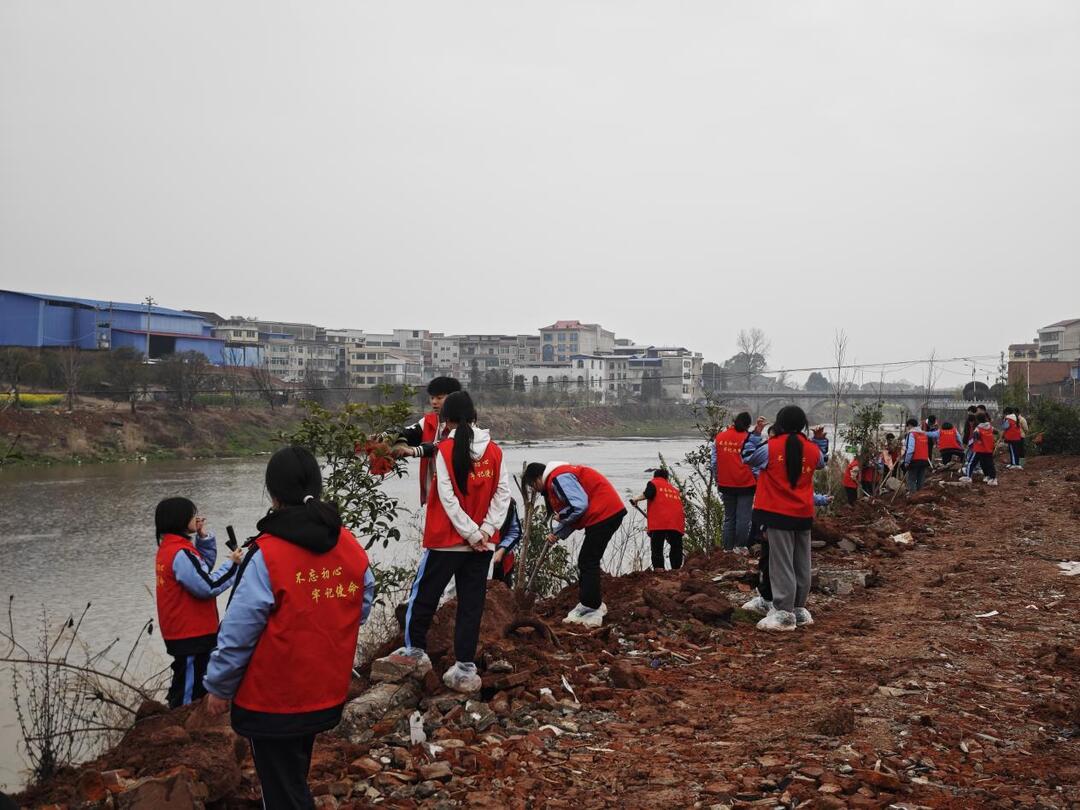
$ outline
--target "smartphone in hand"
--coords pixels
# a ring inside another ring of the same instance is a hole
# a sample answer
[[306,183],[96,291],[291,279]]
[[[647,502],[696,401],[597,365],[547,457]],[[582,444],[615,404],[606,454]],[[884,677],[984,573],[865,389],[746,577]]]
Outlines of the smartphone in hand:
[[231,551],[236,551],[238,548],[238,544],[234,528],[232,525],[225,526],[228,537],[225,544]]

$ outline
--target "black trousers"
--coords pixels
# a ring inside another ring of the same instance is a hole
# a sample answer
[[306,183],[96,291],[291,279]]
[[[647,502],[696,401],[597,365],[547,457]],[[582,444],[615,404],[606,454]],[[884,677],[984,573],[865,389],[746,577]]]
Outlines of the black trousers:
[[455,624],[455,657],[457,662],[470,663],[474,662],[486,597],[487,580],[493,552],[480,553],[472,551],[443,551],[430,549],[425,551],[412,587],[406,612],[405,629],[405,646],[425,649],[428,630],[440,599],[451,579],[455,581],[457,596],[457,608]]
[[767,601],[772,601],[773,596],[769,576],[769,545],[767,537],[763,531],[761,541],[761,547],[758,566],[758,581],[757,588],[760,596]]
[[855,503],[857,499],[858,495],[858,487],[849,487],[845,486],[844,489],[847,502],[849,505]]
[[513,589],[514,577],[514,573],[516,566],[512,566],[508,571],[504,571],[502,561],[494,566],[492,573],[492,580],[503,582],[509,588]]
[[665,570],[664,549],[665,541],[670,545],[671,570],[680,569],[683,561],[683,535],[677,531],[671,530],[660,530],[649,533],[651,549],[651,558],[653,570]]
[[955,459],[963,460],[965,455],[962,450],[946,449],[941,451],[940,456],[942,464],[949,464]]
[[593,609],[599,608],[602,603],[601,580],[601,560],[611,538],[618,529],[627,512],[623,510],[617,514],[599,523],[586,527],[584,539],[578,556],[580,604]]
[[269,810],[312,810],[314,804],[307,781],[316,734],[278,738],[249,738],[255,766],[262,788],[263,807]]
[[173,656],[173,661],[171,665],[173,676],[167,695],[167,701],[169,708],[174,708],[191,703],[203,697],[206,693],[203,683],[210,655],[209,651],[203,653]]

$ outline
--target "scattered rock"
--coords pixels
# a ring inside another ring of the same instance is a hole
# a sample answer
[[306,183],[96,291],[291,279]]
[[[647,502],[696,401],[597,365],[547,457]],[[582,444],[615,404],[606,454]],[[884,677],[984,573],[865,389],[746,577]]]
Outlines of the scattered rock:
[[645,680],[642,675],[637,672],[628,661],[622,660],[617,660],[610,665],[610,675],[612,683],[616,688],[623,689],[639,689],[645,686]]
[[345,705],[341,724],[337,728],[336,733],[354,742],[360,742],[372,737],[372,727],[392,710],[402,708],[413,708],[419,703],[420,695],[418,687],[410,680],[400,684],[388,683],[380,683]]
[[117,807],[121,810],[183,810],[202,809],[208,794],[206,786],[196,780],[195,775],[189,768],[178,768],[160,776],[143,779],[136,782],[124,792],[117,795]]
[[426,781],[435,780],[445,781],[450,779],[452,775],[451,765],[445,761],[437,761],[429,764],[421,765],[418,770],[420,778]]
[[409,678],[422,679],[431,669],[431,664],[410,656],[392,654],[375,660],[371,667],[370,680],[374,683],[390,683],[397,684]]

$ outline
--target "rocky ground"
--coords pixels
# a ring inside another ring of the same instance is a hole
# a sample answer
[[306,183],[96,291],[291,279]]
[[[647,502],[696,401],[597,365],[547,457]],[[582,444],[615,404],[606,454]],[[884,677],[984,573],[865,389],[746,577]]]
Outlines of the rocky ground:
[[[644,572],[604,581],[609,620],[598,630],[569,629],[558,621],[577,600],[573,591],[526,609],[497,583],[490,593],[479,658],[485,689],[470,699],[445,692],[437,676],[449,661],[453,604],[439,612],[429,646],[436,670],[425,675],[391,660],[363,670],[340,733],[319,738],[311,776],[319,807],[533,807],[1080,808],[1080,634],[1076,622],[1080,577],[1065,575],[1057,563],[1080,558],[1080,458],[1035,459],[1026,471],[1003,473],[999,488],[933,483],[915,498],[839,509],[815,527],[814,625],[789,634],[764,634],[735,606],[748,597],[754,565],[728,553],[690,559],[680,572]],[[27,805],[109,806],[126,808],[255,807],[258,795],[247,747],[226,728],[208,722],[198,707],[170,713],[148,706],[136,727],[107,755],[22,798]],[[426,742],[412,744],[409,717],[419,711]]]

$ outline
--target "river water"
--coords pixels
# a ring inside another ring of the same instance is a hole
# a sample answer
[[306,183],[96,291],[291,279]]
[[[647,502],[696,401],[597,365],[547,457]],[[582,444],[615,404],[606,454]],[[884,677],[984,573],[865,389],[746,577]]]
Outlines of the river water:
[[[192,499],[223,543],[226,523],[234,525],[240,538],[253,534],[255,524],[270,505],[263,486],[264,458],[0,470],[0,595],[14,594],[13,610],[16,633],[22,643],[33,649],[41,629],[43,609],[54,624],[92,604],[79,636],[95,651],[119,637],[115,657],[125,658],[139,629],[156,614],[153,601],[154,509],[160,499],[178,494]],[[660,452],[673,464],[697,443],[690,439],[613,440],[535,442],[528,445],[503,445],[510,471],[519,471],[523,462],[563,460],[595,466],[606,474],[618,489],[640,493]],[[0,788],[16,789],[24,780],[24,765],[17,751],[19,736],[8,672],[0,672]],[[153,674],[169,663],[159,636],[152,636],[132,663],[134,672]],[[420,555],[415,539],[370,552],[376,562],[410,563]],[[418,486],[413,476],[385,481],[386,490],[410,510],[418,506]]]

